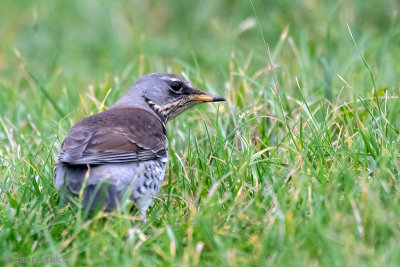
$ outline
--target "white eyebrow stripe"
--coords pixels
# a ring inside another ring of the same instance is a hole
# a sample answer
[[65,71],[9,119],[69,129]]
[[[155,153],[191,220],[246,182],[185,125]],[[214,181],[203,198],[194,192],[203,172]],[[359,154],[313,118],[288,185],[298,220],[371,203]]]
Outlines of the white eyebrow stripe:
[[176,78],[172,78],[169,76],[162,76],[162,79],[165,79],[173,82],[174,81],[178,81],[180,80]]

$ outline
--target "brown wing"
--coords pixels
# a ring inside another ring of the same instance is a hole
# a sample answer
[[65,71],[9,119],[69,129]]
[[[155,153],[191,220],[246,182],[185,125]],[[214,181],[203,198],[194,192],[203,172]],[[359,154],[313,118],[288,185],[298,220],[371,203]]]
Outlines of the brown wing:
[[62,150],[58,157],[59,161],[68,164],[98,164],[139,161],[163,158],[167,156],[168,142],[164,126],[158,117],[147,111],[139,108],[127,107],[117,107],[91,116],[84,119],[73,126],[64,141],[61,148]]

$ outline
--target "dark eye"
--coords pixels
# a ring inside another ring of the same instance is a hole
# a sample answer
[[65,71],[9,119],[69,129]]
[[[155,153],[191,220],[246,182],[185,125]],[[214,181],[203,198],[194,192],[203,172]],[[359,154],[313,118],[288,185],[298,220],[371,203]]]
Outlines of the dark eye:
[[177,81],[174,81],[170,83],[170,85],[171,89],[175,91],[179,91],[182,87],[182,84],[181,83]]

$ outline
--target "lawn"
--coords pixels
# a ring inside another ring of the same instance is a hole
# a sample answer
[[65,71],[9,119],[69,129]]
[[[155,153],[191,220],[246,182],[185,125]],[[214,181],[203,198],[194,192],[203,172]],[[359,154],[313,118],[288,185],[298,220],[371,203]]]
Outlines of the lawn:
[[[356,266],[398,266],[400,261],[400,2],[396,0],[290,1],[234,0],[104,1],[52,1],[48,0],[24,1],[2,0],[0,7],[0,266],[11,266],[43,257],[48,262],[57,256],[65,266]],[[169,162],[164,183],[145,224],[135,214],[122,210],[111,213],[100,212],[88,219],[79,205],[64,205],[52,183],[52,173],[62,141],[72,125],[84,117],[107,109],[128,90],[137,79],[149,72],[171,72],[188,77],[200,89],[227,97],[227,102],[197,106],[167,124],[169,140]]]

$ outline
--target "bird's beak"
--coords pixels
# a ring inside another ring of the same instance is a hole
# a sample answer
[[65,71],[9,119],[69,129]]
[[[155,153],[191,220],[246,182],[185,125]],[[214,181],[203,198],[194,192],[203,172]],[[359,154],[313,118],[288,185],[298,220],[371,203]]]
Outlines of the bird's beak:
[[193,101],[208,102],[217,102],[224,101],[226,100],[222,97],[214,94],[203,93],[201,94],[192,94],[191,96]]

